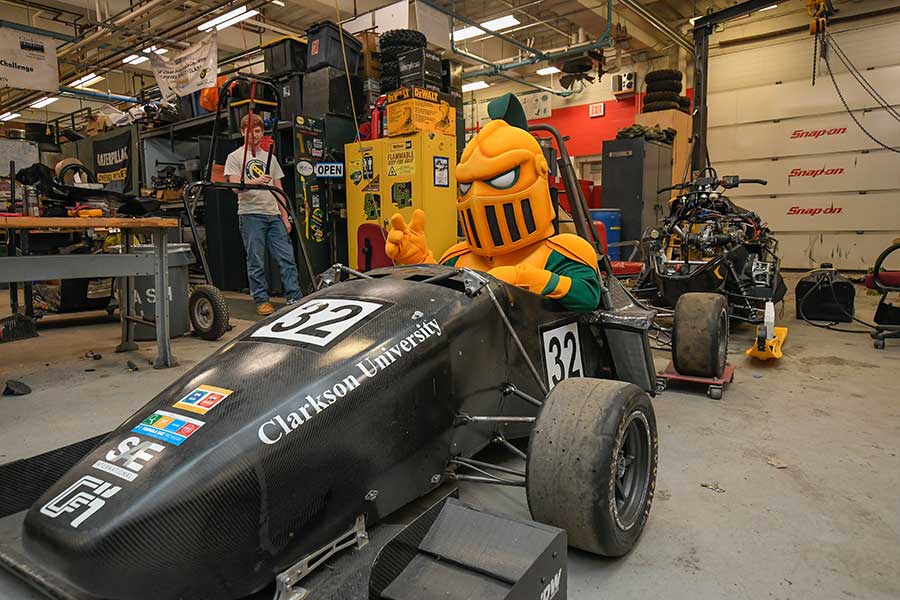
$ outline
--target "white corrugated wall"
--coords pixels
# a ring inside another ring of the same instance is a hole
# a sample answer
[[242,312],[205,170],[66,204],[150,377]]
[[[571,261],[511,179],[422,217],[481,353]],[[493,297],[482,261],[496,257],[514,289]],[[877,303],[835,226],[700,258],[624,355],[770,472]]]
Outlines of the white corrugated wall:
[[[769,186],[745,186],[731,194],[737,203],[758,213],[777,234],[785,268],[809,268],[828,261],[843,269],[866,269],[894,238],[900,237],[900,154],[881,148],[861,131],[845,110],[821,59],[816,84],[812,87],[813,41],[807,33],[798,33],[744,45],[731,45],[714,50],[710,57],[709,132],[708,143],[712,162],[720,175],[737,174],[743,177],[768,179]],[[834,26],[831,33],[856,66],[891,105],[900,107],[900,15],[892,14]],[[900,146],[900,124],[874,102],[834,56],[830,60],[839,87],[858,120],[886,145]]]

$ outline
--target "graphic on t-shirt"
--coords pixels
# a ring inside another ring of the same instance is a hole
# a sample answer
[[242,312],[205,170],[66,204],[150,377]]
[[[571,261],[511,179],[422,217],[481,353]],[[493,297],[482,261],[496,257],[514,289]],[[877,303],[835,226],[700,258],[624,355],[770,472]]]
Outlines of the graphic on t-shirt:
[[261,160],[257,158],[253,158],[248,160],[245,166],[245,179],[256,179],[265,174],[265,163]]

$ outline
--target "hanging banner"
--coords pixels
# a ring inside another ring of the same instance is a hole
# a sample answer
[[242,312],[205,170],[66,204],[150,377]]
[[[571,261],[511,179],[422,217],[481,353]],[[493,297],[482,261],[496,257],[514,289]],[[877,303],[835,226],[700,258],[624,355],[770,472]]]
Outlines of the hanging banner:
[[0,88],[8,87],[53,92],[59,92],[59,83],[56,50],[57,41],[50,37],[22,32],[8,28],[0,28]]
[[150,54],[150,63],[164,99],[174,94],[178,96],[185,96],[205,88],[214,87],[216,82],[217,54],[217,44],[215,32],[212,32],[196,43],[185,50],[170,58],[153,53]]
[[93,141],[94,162],[97,181],[103,184],[109,190],[127,193],[131,191],[131,163],[129,155],[131,148],[131,130],[104,140]]

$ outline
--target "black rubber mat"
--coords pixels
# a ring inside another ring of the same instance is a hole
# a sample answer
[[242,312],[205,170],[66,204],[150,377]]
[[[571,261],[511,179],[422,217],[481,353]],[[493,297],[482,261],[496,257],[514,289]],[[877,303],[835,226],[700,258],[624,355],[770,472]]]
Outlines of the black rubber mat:
[[0,518],[28,509],[43,493],[67,471],[101,442],[110,432],[103,434],[28,458],[14,461],[0,466]]

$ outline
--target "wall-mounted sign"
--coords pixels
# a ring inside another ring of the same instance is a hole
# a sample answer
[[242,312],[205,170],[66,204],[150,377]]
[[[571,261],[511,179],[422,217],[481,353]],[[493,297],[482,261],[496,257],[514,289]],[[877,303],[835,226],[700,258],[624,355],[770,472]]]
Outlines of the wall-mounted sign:
[[605,115],[605,103],[601,102],[593,103],[588,105],[589,111],[589,118],[601,117]]
[[57,41],[50,37],[27,33],[7,28],[0,28],[0,88],[7,87],[54,92],[59,92],[59,83],[56,49]]
[[319,178],[341,178],[344,176],[343,169],[343,163],[337,162],[320,162],[315,165],[315,176]]

